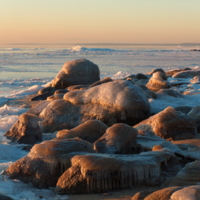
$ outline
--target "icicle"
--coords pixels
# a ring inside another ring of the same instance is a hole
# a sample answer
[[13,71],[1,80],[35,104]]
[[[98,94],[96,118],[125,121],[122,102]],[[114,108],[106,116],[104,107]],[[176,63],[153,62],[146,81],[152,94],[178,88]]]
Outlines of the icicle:
[[144,179],[150,178],[149,177],[149,170],[150,170],[148,165],[144,167]]
[[94,187],[93,191],[96,190],[97,190],[97,181],[95,177],[93,180],[93,189]]
[[112,182],[114,183],[112,183],[114,191],[116,188],[116,179],[112,179],[114,180]]
[[117,180],[117,189],[121,188],[120,187],[119,183],[119,179],[115,179]]
[[93,193],[96,189],[95,181],[96,181],[94,177],[91,177],[90,182],[91,180],[90,185],[90,189],[92,193]]
[[101,191],[105,191],[104,179],[103,174],[102,172],[101,176],[100,181],[101,179]]
[[100,182],[99,175],[99,171],[97,171],[97,189],[99,192],[100,188]]
[[157,166],[153,166],[155,167],[150,168],[150,176],[153,177],[158,177],[160,174],[160,168]]
[[89,194],[90,190],[90,186],[89,188],[90,184],[90,178],[87,178],[87,190]]
[[108,184],[107,173],[109,172],[104,172],[105,182],[105,190],[108,191]]
[[134,182],[137,183],[138,181],[137,173],[135,169],[134,170]]
[[125,172],[124,171],[120,171],[121,175],[121,188],[123,189],[124,188],[125,176]]
[[129,187],[131,187],[133,183],[133,173],[130,169],[129,171]]
[[137,169],[137,170],[138,183],[141,183],[142,173],[141,174],[141,169]]
[[111,180],[110,173],[108,179],[109,190],[113,189],[112,188],[112,178]]

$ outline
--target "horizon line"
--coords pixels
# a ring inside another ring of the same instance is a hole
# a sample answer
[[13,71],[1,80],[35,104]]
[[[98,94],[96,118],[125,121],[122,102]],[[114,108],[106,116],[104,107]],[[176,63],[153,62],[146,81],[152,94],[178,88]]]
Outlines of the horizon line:
[[98,43],[92,42],[93,43],[89,42],[90,43],[6,43],[0,44],[1,45],[200,45],[200,43],[196,42],[198,43],[109,43],[101,42],[103,43],[96,42]]

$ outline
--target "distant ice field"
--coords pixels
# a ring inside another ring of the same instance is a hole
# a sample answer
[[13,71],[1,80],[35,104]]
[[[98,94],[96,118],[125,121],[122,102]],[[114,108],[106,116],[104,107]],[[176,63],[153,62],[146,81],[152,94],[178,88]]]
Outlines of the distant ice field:
[[162,68],[166,70],[177,68],[192,67],[199,66],[200,60],[200,52],[189,51],[192,49],[197,47],[181,46],[157,46],[117,45],[83,46],[76,45],[76,46],[69,45],[55,46],[44,46],[44,48],[33,46],[26,46],[14,45],[17,47],[9,46],[4,46],[0,45],[0,95],[7,95],[15,91],[21,90],[36,84],[41,85],[53,79],[60,70],[62,66],[65,62],[80,58],[86,58],[98,65],[101,73],[101,77],[109,76],[111,77],[117,73],[121,72],[125,77],[127,74],[144,73],[148,72],[155,68]]

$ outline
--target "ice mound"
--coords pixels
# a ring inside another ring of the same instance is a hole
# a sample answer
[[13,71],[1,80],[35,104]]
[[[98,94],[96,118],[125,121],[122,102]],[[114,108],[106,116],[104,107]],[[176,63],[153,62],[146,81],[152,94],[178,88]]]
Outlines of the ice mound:
[[115,74],[114,74],[112,78],[115,79],[120,79],[130,76],[131,74],[127,72],[119,71]]
[[19,115],[27,111],[29,109],[21,108],[20,108],[8,106],[6,104],[2,107],[0,107],[0,115]]

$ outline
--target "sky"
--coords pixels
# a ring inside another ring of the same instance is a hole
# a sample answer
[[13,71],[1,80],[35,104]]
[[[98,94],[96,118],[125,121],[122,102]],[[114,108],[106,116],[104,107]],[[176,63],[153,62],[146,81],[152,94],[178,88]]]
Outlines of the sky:
[[0,0],[0,44],[29,43],[57,44],[99,43],[188,43],[200,43],[200,0],[31,0]]

